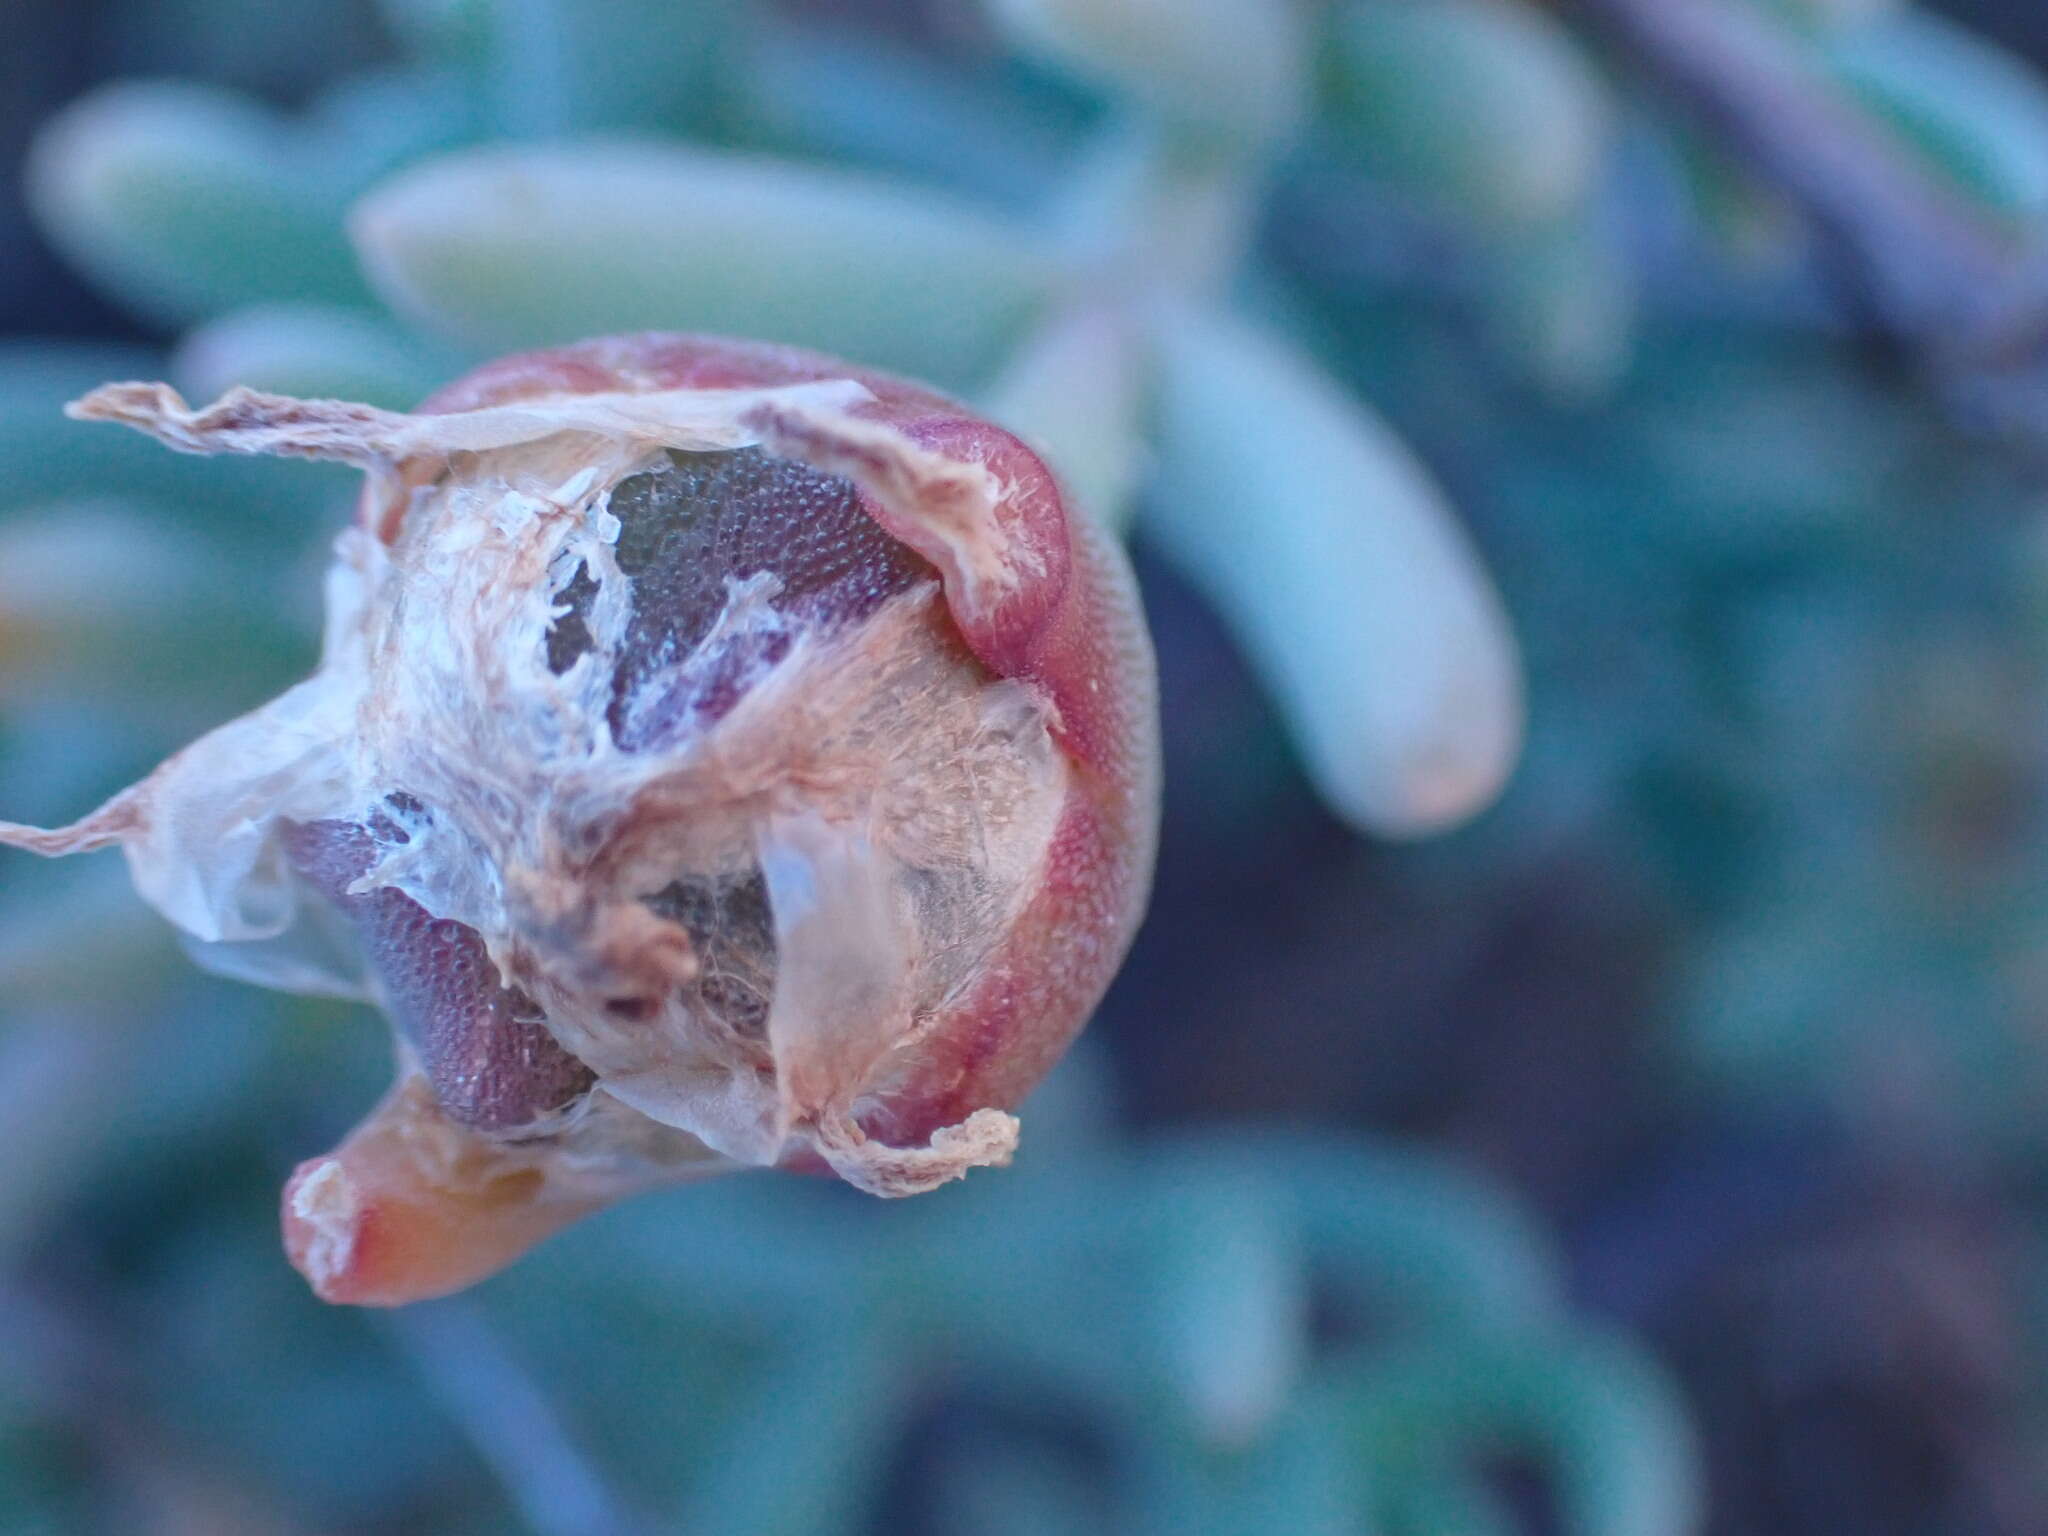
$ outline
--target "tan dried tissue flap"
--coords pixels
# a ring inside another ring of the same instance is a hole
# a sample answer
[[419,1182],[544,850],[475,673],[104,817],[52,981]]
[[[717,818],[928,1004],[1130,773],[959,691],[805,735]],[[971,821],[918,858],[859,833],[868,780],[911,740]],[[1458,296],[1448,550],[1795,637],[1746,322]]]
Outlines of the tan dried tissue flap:
[[206,407],[191,409],[175,389],[163,383],[127,382],[104,385],[67,407],[67,414],[81,420],[118,422],[144,432],[177,450],[198,454],[276,455],[334,459],[373,469],[410,458],[507,447],[570,431],[702,452],[752,445],[760,436],[745,419],[762,406],[841,412],[873,398],[856,380],[831,380],[768,389],[683,390],[555,395],[462,412],[414,415],[337,400],[304,400],[237,387]]
[[[761,409],[835,421],[873,398],[863,384],[846,378],[770,388],[555,395],[464,412],[413,415],[337,400],[304,400],[239,387],[195,410],[167,383],[110,382],[65,408],[72,418],[126,424],[184,453],[329,458],[385,475],[404,460],[515,446],[568,432],[686,451],[750,446],[761,433],[748,419]],[[252,924],[233,915],[233,886],[258,860],[230,857],[212,878],[135,856],[152,829],[174,814],[225,833],[256,809],[244,792],[278,780],[316,754],[324,734],[346,730],[333,675],[361,663],[349,651],[376,555],[345,538],[329,586],[325,653],[320,674],[264,707],[212,733],[75,823],[46,829],[0,820],[0,842],[52,858],[127,843],[140,889],[175,922],[204,941],[254,936]],[[173,791],[192,791],[221,814],[208,816]],[[245,856],[247,837],[230,838]]]

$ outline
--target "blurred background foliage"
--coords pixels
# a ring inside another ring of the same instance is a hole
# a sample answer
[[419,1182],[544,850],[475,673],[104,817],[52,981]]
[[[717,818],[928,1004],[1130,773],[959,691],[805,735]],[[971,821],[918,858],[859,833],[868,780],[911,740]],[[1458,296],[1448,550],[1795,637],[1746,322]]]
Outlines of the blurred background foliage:
[[[238,383],[403,406],[480,355],[636,325],[715,329],[831,348],[975,395],[1042,440],[1101,516],[1129,517],[1163,665],[1167,828],[1154,916],[1088,1040],[1029,1109],[1020,1166],[899,1207],[802,1181],[748,1178],[646,1198],[579,1228],[468,1297],[385,1316],[322,1309],[277,1254],[275,1186],[371,1103],[387,1072],[383,1030],[362,1014],[200,977],[110,864],[0,869],[0,1530],[234,1532],[1507,1532],[2028,1532],[2048,1507],[2048,564],[2036,331],[2048,289],[2048,21],[2023,0],[1590,0],[1553,9],[1525,0],[859,0],[300,0],[14,0],[0,57],[0,243],[0,807],[60,821],[311,665],[321,564],[350,479],[312,467],[192,460],[60,417],[60,403],[105,378],[169,376],[196,397]],[[1427,847],[1357,835],[1428,831],[1483,798],[1520,718],[1495,608],[1460,525],[1485,554],[1523,652],[1528,750],[1500,806]]]

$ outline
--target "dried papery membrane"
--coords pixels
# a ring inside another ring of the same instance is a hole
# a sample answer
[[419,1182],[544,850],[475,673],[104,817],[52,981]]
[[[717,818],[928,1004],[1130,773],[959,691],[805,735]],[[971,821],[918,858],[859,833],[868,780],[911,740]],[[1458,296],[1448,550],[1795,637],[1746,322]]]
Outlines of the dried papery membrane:
[[[552,988],[562,963],[524,950],[510,964],[532,987],[565,1046],[596,1069],[611,1091],[658,1118],[688,1124],[740,1161],[767,1161],[788,1135],[852,1113],[863,1095],[888,1088],[888,1057],[967,982],[1030,892],[1044,859],[1067,780],[1040,709],[1019,685],[992,681],[952,634],[929,583],[886,602],[872,617],[825,639],[811,633],[675,758],[672,772],[647,785],[605,852],[612,890],[650,891],[640,904],[680,922],[691,910],[678,894],[763,885],[773,935],[750,934],[743,903],[730,903],[717,950],[691,937],[699,963],[693,981],[665,999],[658,1029],[642,1013],[587,1009]],[[773,971],[766,1018],[705,992],[707,960],[725,973]],[[750,1070],[774,1073],[780,1097],[744,1093]],[[595,871],[580,882],[581,895],[598,888]]]
[[322,671],[275,703],[205,739],[98,814],[56,834],[0,827],[0,836],[50,853],[120,841],[146,894],[198,939],[242,948],[249,975],[318,900],[354,913],[379,991],[445,1114],[467,1131],[603,1150],[627,1105],[732,1160],[771,1163],[806,1142],[853,1183],[903,1194],[1007,1155],[1015,1123],[990,1111],[909,1150],[871,1143],[858,1119],[914,1073],[921,1033],[963,990],[1038,887],[1069,783],[1046,703],[1030,685],[997,678],[962,640],[948,607],[1012,605],[1051,558],[1001,526],[995,478],[857,412],[868,391],[848,380],[779,387],[547,397],[437,417],[241,393],[195,412],[162,386],[115,386],[83,401],[79,414],[127,421],[187,451],[276,452],[342,458],[373,470],[373,527],[343,536]]

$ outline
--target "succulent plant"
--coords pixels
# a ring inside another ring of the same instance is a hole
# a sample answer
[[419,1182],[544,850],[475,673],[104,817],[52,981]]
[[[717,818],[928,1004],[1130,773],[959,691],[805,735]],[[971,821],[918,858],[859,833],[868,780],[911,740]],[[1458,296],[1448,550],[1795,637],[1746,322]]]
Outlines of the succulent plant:
[[[2016,60],[1917,6],[1846,0],[1722,0],[1662,12],[1727,22],[1840,131],[1904,219],[1845,219],[1803,158],[1840,137],[1727,131],[1730,79],[1659,73],[1620,0],[1349,0],[1328,6],[1122,0],[1005,0],[945,59],[792,7],[388,0],[386,63],[324,82],[290,115],[220,82],[117,83],[60,114],[38,142],[29,183],[44,232],[110,295],[180,338],[168,355],[22,347],[0,364],[0,462],[10,469],[0,575],[0,773],[8,813],[56,823],[310,664],[311,542],[347,490],[327,468],[170,459],[55,414],[102,380],[169,375],[195,399],[237,386],[403,409],[488,354],[655,326],[750,334],[929,379],[1031,443],[1083,511],[1192,580],[1237,637],[1321,800],[1351,827],[1399,838],[1456,824],[1499,791],[1522,739],[1522,662],[1434,465],[1470,512],[1502,581],[1533,682],[1529,762],[1504,813],[1407,872],[1422,912],[1528,901],[1561,868],[1614,870],[1655,944],[1658,1043],[1688,1114],[1816,1113],[1855,1136],[1912,1137],[2021,1183],[2039,1160],[2038,927],[2023,854],[2038,834],[2038,542],[2004,513],[2031,490],[2010,460],[1961,453],[1934,408],[2031,431],[2027,370],[2006,370],[2010,257],[2038,248],[2045,96]],[[1441,1169],[1338,1140],[1108,1144],[1053,1131],[1086,1165],[1032,1166],[909,1210],[850,1214],[823,1188],[722,1183],[611,1213],[454,1308],[309,1323],[280,1288],[227,1340],[207,1299],[276,1265],[255,1189],[334,1130],[339,1094],[369,1098],[382,1066],[321,1020],[192,979],[107,878],[54,886],[10,876],[7,1053],[23,1170],[0,1236],[44,1229],[118,1114],[227,1175],[211,1203],[164,1176],[161,1285],[181,1301],[148,1363],[218,1406],[236,1449],[321,1520],[372,1524],[464,1475],[445,1431],[396,1458],[364,1425],[419,1411],[418,1388],[376,1343],[395,1341],[542,1528],[565,1507],[623,1527],[645,1506],[726,1530],[850,1526],[906,1454],[958,1528],[1260,1528],[1282,1506],[1301,1529],[1505,1527],[1475,1452],[1505,1436],[1551,1473],[1571,1530],[1670,1532],[1697,1520],[1688,1437],[1655,1370],[1560,1307],[1512,1217],[1479,1216]],[[1286,799],[1255,708],[1220,694],[1183,814],[1219,843]],[[303,1415],[233,1413],[261,1338],[304,1337]],[[1047,1476],[1047,1402],[1107,1435],[1107,1471]],[[1944,388],[1939,397],[1874,379],[1844,340],[1872,319]],[[182,41],[219,81],[275,85],[225,21]],[[1355,1290],[1395,1319],[1371,1344],[1339,1349],[1313,1324]],[[1930,344],[1957,273],[1995,302],[1965,347]],[[497,1424],[526,1402],[556,1403],[512,1438],[559,1452],[528,1469]],[[358,1449],[355,1478],[321,1480],[317,1425]],[[1259,969],[1220,995],[1261,1030],[1271,1003]],[[1398,1049],[1374,1036],[1316,1067],[1337,1079]],[[604,1347],[618,1333],[646,1339],[673,1379]],[[1076,1275],[1159,1276],[1077,1303]],[[982,1425],[956,1442],[923,1433],[938,1412]]]

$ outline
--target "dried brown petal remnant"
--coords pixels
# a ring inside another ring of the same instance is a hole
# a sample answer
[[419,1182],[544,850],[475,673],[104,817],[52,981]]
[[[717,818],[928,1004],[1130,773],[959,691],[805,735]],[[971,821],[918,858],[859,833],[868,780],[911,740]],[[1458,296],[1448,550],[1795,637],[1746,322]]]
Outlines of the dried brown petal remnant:
[[352,989],[382,1004],[398,1039],[399,1083],[341,1148],[302,1166],[285,1192],[286,1248],[323,1297],[388,1304],[460,1288],[583,1213],[638,1188],[748,1164],[822,1168],[878,1195],[912,1194],[1011,1155],[1015,1106],[1085,1020],[1125,950],[1145,898],[1156,808],[1156,725],[1148,654],[1121,551],[1077,513],[1030,449],[942,396],[807,353],[708,338],[642,334],[508,359],[468,376],[411,415],[238,391],[196,412],[162,385],[108,385],[73,410],[147,430],[179,450],[340,457],[368,471],[359,520],[338,542],[322,667],[306,684],[200,740],[90,817],[56,832],[0,824],[0,840],[52,854],[121,844],[140,888],[224,971],[282,986]]

